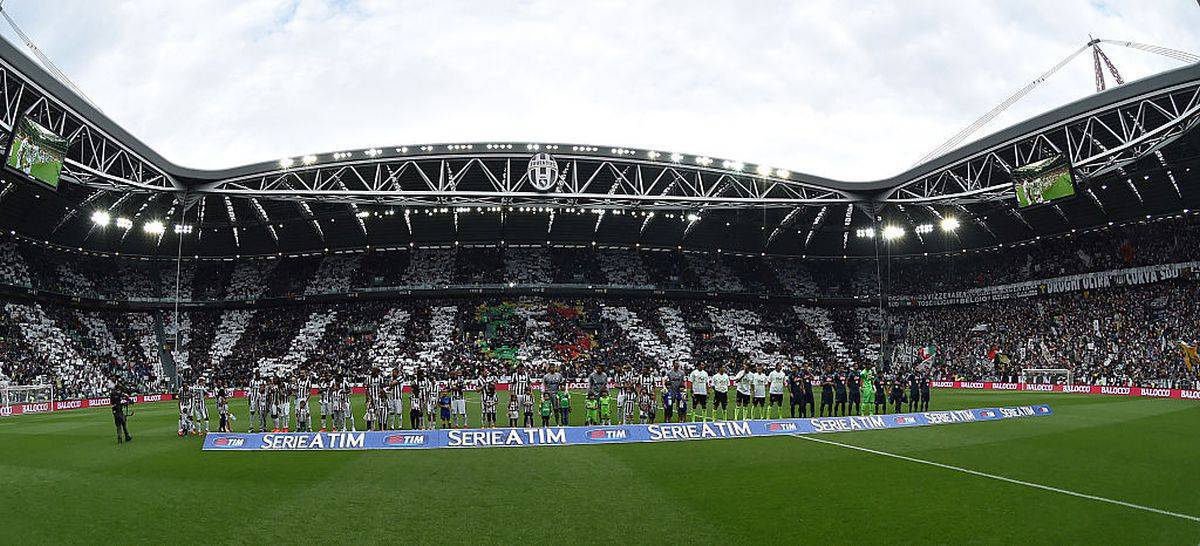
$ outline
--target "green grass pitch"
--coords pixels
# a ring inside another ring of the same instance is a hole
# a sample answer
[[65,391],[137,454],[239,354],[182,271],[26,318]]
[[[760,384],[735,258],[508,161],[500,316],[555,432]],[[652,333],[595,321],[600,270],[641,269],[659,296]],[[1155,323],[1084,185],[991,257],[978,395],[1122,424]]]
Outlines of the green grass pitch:
[[[172,402],[138,406],[129,426],[136,441],[116,446],[110,412],[102,409],[0,419],[0,529],[5,543],[415,543],[849,543],[1196,544],[1200,539],[1200,523],[793,437],[714,440],[650,444],[385,452],[201,452],[199,437],[176,437],[177,406]],[[1187,401],[1033,393],[1007,393],[934,390],[933,410],[1050,403],[1054,416],[909,429],[826,434],[820,438],[1193,516],[1200,515],[1200,403]],[[237,400],[235,430],[245,431],[245,403]]]

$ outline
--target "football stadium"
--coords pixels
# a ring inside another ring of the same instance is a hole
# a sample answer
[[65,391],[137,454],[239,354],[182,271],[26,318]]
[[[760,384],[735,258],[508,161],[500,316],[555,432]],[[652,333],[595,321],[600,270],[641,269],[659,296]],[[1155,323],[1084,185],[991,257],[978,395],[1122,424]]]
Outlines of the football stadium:
[[[181,167],[101,111],[0,4],[12,32],[0,33],[0,354],[0,542],[360,543],[769,542],[1196,544],[1200,528],[1200,56],[1166,46],[1089,37],[1025,87],[1011,78],[989,99],[1002,103],[903,172],[871,181],[843,181],[783,165],[687,150],[539,140],[390,143],[289,156],[218,169]],[[1073,61],[1094,72],[1095,90],[1003,127],[987,124]],[[1121,60],[1139,55],[1168,59],[1171,67],[1124,79]]]

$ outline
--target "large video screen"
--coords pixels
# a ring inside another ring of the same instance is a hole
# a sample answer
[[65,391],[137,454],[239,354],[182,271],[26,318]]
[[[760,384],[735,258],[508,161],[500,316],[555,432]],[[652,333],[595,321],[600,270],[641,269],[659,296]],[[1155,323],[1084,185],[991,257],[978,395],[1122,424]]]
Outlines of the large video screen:
[[6,161],[7,167],[31,179],[42,183],[57,190],[63,161],[68,148],[67,140],[27,118],[21,118],[16,125],[10,144]]
[[1049,203],[1074,196],[1076,192],[1075,182],[1068,162],[1064,156],[1059,155],[1012,170],[1011,174],[1019,208],[1022,208]]

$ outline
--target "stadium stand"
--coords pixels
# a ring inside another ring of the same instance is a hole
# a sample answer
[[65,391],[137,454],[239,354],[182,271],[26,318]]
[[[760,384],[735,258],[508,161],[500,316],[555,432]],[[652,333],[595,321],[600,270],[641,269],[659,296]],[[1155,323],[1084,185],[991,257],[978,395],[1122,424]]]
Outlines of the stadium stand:
[[[920,368],[939,378],[1015,380],[1023,368],[1071,368],[1077,381],[1095,384],[1182,387],[1195,384],[1195,375],[1186,366],[1178,343],[1195,343],[1199,313],[1196,282],[1186,279],[986,301],[891,307],[885,323],[878,309],[846,297],[872,293],[868,282],[820,282],[815,279],[869,277],[875,262],[745,257],[625,249],[531,248],[423,249],[388,254],[221,261],[185,260],[180,270],[180,294],[184,303],[213,303],[217,308],[173,310],[168,306],[145,312],[110,310],[101,312],[60,300],[6,303],[2,315],[5,349],[0,371],[11,381],[54,381],[62,394],[99,395],[112,373],[133,377],[149,391],[168,385],[158,348],[174,346],[178,323],[178,350],[165,351],[184,375],[204,374],[231,384],[245,383],[254,370],[278,369],[340,372],[359,378],[372,366],[502,367],[521,360],[538,372],[553,362],[583,375],[574,362],[585,356],[593,362],[663,368],[671,362],[725,364],[751,361],[836,371],[878,360],[881,331],[889,346],[884,358],[894,373]],[[886,280],[896,294],[922,294],[1142,266],[1187,262],[1197,257],[1195,224],[1182,223],[1099,232],[972,255],[897,259]],[[70,253],[34,247],[15,239],[0,245],[0,283],[14,287],[30,287],[70,297],[172,302],[175,289],[174,263],[154,260],[119,260],[103,272],[90,265],[73,266]],[[449,300],[434,295],[345,302],[348,293],[368,294],[383,287],[415,290],[490,285],[556,287],[596,281],[595,270],[602,272],[606,287],[680,291],[677,298],[604,296],[459,295]],[[773,294],[774,299],[753,303],[699,296],[713,292],[733,296]],[[271,307],[219,308],[223,303],[264,299]],[[333,303],[305,303],[299,296],[344,296]],[[844,298],[794,303],[790,298]],[[928,348],[932,358],[913,356]]]

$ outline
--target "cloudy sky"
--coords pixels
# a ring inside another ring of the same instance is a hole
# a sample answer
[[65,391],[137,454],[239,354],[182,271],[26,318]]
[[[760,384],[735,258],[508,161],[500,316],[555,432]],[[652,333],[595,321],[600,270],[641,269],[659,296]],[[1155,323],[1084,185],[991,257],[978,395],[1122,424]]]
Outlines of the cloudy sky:
[[[446,142],[563,142],[636,147],[712,155],[849,180],[865,180],[895,175],[1095,35],[1200,52],[1200,8],[1195,0],[1045,0],[845,2],[699,1],[529,1],[255,0],[227,1],[7,0],[4,8],[105,113],[174,162],[190,167],[217,168],[304,154],[377,146]],[[1085,54],[976,136],[980,136],[1094,92],[1091,57]],[[1180,65],[1175,61],[1110,45],[1106,50],[1128,81]],[[15,42],[10,28],[0,32]]]

